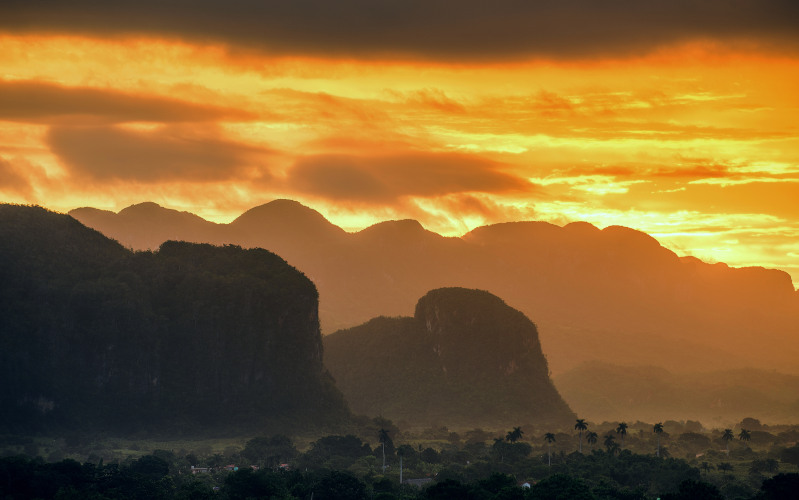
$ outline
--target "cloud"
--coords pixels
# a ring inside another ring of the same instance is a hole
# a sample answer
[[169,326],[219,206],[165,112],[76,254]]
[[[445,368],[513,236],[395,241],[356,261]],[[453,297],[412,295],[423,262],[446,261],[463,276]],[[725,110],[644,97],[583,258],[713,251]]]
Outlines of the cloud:
[[466,112],[466,106],[448,96],[443,90],[435,88],[425,88],[419,90],[404,92],[388,89],[384,91],[387,96],[393,99],[403,102],[403,104],[419,106],[449,113],[454,113],[458,114]]
[[19,31],[75,32],[96,35],[142,34],[228,43],[239,47],[277,53],[348,57],[409,57],[451,60],[487,60],[534,57],[583,57],[601,54],[639,54],[665,44],[698,39],[739,40],[797,49],[799,6],[794,0],[713,0],[681,2],[670,0],[618,0],[611,2],[588,0],[497,1],[465,0],[456,3],[446,0],[381,1],[365,0],[297,0],[289,2],[216,1],[204,0],[115,2],[39,0],[7,0],[0,4],[0,29]]
[[13,194],[27,196],[32,193],[32,186],[28,180],[12,162],[0,157],[0,193]]
[[706,179],[720,179],[734,177],[738,177],[742,174],[737,171],[738,166],[723,164],[711,159],[690,159],[678,158],[677,165],[647,164],[632,164],[624,163],[608,165],[589,165],[559,169],[556,175],[551,175],[550,183],[570,181],[574,179],[578,180],[587,177],[605,177],[609,179],[627,181],[631,179],[642,180],[672,179],[676,181],[701,182]]
[[499,164],[480,158],[448,153],[405,153],[385,156],[317,155],[300,158],[290,171],[287,181],[291,188],[309,194],[333,200],[356,200],[366,202],[389,202],[405,196],[431,197],[464,192],[490,192],[497,193],[528,190],[535,186],[522,179],[498,170]]
[[47,141],[51,149],[71,171],[73,175],[102,181],[119,180],[152,183],[163,181],[207,182],[232,179],[238,176],[265,175],[261,166],[273,152],[268,149],[231,141],[220,137],[220,131],[214,127],[186,127],[172,126],[143,131],[126,129],[121,127],[54,127],[48,132]]
[[340,130],[343,125],[367,126],[372,127],[376,124],[393,123],[392,118],[388,112],[375,104],[377,102],[366,99],[343,97],[324,92],[309,92],[286,88],[264,90],[261,94],[266,99],[275,107],[280,109],[283,114],[297,122],[317,125],[324,124]]
[[686,179],[716,179],[731,176],[730,167],[725,165],[711,164],[699,164],[690,166],[686,168],[665,168],[654,171],[651,175],[655,177]]
[[152,122],[187,122],[210,121],[225,119],[236,120],[249,120],[253,118],[253,114],[243,111],[187,102],[176,99],[162,97],[133,95],[117,91],[78,87],[68,87],[55,84],[32,81],[0,81],[0,120],[40,123],[81,124],[117,123],[137,121]]

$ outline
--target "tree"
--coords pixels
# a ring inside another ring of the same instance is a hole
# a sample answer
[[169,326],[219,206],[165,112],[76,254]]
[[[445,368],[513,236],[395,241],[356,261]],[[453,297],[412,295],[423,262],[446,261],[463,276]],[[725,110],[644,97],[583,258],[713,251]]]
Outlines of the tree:
[[726,452],[728,456],[729,454],[729,441],[730,441],[734,439],[734,435],[731,429],[725,429],[721,439],[725,441]]
[[593,449],[593,445],[597,442],[598,438],[598,434],[597,433],[593,431],[589,431],[586,435],[586,440],[592,447]]
[[372,451],[368,444],[363,443],[360,438],[353,435],[339,436],[334,435],[323,437],[311,444],[311,448],[304,455],[305,460],[320,468],[326,461],[330,460],[334,457],[343,457],[349,465],[355,462],[358,458],[369,455]]
[[551,444],[556,441],[555,435],[552,433],[547,432],[544,436],[545,441],[547,442],[548,450],[548,464],[551,468]]
[[750,473],[758,474],[759,473],[769,473],[773,474],[779,471],[779,462],[774,459],[767,458],[765,459],[759,459],[753,460],[750,466]]
[[514,443],[520,439],[522,438],[523,432],[520,427],[514,427],[513,430],[508,432],[506,436],[506,440],[512,443]]
[[595,500],[596,496],[592,493],[589,485],[582,479],[563,474],[554,474],[533,486],[530,492],[529,498],[536,500],[554,499],[559,500],[563,499],[574,500]]
[[738,436],[739,440],[745,441],[749,441],[751,438],[750,432],[747,430],[743,428],[742,427]]
[[618,445],[615,441],[615,437],[609,433],[605,437],[604,442],[604,446],[606,447],[609,454],[613,454],[618,449]]
[[319,500],[365,500],[368,498],[365,485],[358,479],[352,475],[346,472],[341,472],[333,470],[323,477],[314,487],[312,497]]
[[436,450],[430,447],[426,448],[421,454],[421,458],[423,462],[431,464],[437,464],[441,462],[440,453]]
[[451,479],[447,479],[425,489],[424,494],[424,498],[431,500],[451,500],[469,498],[469,488],[459,481]]
[[773,500],[792,499],[796,497],[796,492],[799,491],[799,474],[795,473],[781,473],[771,478],[764,480],[761,487],[761,494],[756,498],[761,498],[769,500]]
[[799,466],[799,445],[795,445],[785,449],[780,452],[780,460],[785,463],[788,463]]
[[169,474],[169,464],[163,459],[153,455],[145,455],[131,463],[129,468],[132,473],[139,474],[155,480],[159,480]]
[[582,453],[582,439],[583,431],[587,430],[587,425],[584,419],[577,419],[574,427],[579,433],[579,452]]
[[385,449],[386,443],[390,441],[390,437],[387,430],[381,428],[378,435],[382,448],[382,471],[385,476],[386,463],[385,454]]
[[653,432],[656,434],[657,438],[657,449],[656,456],[660,457],[660,438],[664,431],[663,429],[663,425],[660,421],[659,423],[656,423],[653,427]]
[[700,481],[692,480],[684,480],[679,486],[678,492],[664,495],[662,496],[663,500],[724,500],[724,496],[722,496],[717,487],[711,484]]
[[232,500],[244,500],[250,498],[284,498],[288,495],[288,491],[282,478],[279,474],[269,470],[261,470],[256,472],[249,468],[244,468],[230,474],[225,478],[224,489],[226,497]]
[[621,447],[623,450],[624,444],[624,440],[627,433],[627,431],[628,425],[624,422],[620,422],[622,423],[619,423],[616,429],[616,433],[620,434],[621,436]]
[[253,463],[260,463],[269,467],[277,467],[281,462],[294,459],[298,455],[298,451],[292,442],[290,438],[284,435],[276,435],[271,437],[257,437],[252,439],[247,442],[244,449],[241,454]]

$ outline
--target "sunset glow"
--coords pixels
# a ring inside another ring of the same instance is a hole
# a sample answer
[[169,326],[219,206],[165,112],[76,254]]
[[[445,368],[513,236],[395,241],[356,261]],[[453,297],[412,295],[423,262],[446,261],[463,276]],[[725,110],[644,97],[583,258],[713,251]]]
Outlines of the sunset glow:
[[506,58],[420,52],[418,48],[370,53],[342,50],[249,46],[238,40],[130,30],[108,31],[46,26],[28,29],[0,27],[0,201],[38,205],[62,212],[86,205],[115,211],[147,200],[226,223],[250,208],[280,197],[299,200],[350,231],[385,219],[412,218],[442,235],[460,235],[480,225],[512,220],[587,221],[599,226],[622,225],[646,231],[677,253],[738,266],[763,266],[786,270],[799,285],[799,59],[790,44],[761,43],[750,33],[744,41],[685,35],[628,51],[513,54]]

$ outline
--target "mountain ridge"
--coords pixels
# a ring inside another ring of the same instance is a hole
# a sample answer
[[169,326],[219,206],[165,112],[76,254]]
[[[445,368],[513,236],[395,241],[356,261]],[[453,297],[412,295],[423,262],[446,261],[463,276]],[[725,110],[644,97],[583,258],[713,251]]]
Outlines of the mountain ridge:
[[[672,343],[689,342],[693,347],[685,367],[659,355],[656,349],[646,349],[644,340],[634,354],[640,362],[681,370],[740,367],[741,359],[753,366],[799,372],[794,361],[799,355],[799,295],[786,272],[753,267],[741,269],[678,256],[645,233],[619,226],[600,229],[583,221],[560,226],[540,221],[509,222],[480,227],[458,238],[448,238],[426,230],[416,221],[382,222],[351,234],[327,221],[321,214],[294,201],[260,206],[265,212],[279,208],[286,225],[305,220],[311,211],[316,222],[329,229],[335,238],[300,223],[296,225],[305,231],[278,231],[237,237],[227,230],[230,225],[216,225],[208,240],[263,247],[277,253],[316,282],[320,295],[320,316],[324,333],[362,323],[376,316],[400,316],[428,290],[453,286],[489,290],[543,326],[541,338],[553,372],[560,373],[590,359],[613,361],[631,338],[656,339]],[[129,226],[123,229],[105,226],[103,232],[133,248],[144,243]],[[148,219],[141,222],[140,234],[159,221]],[[606,342],[593,341],[601,335]]]

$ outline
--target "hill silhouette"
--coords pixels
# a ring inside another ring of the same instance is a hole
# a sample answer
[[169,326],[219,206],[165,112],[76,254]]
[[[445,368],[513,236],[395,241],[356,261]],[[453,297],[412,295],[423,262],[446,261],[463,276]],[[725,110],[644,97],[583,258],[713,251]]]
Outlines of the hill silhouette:
[[126,247],[138,250],[157,250],[163,242],[171,240],[217,244],[227,243],[227,239],[218,237],[218,225],[203,219],[193,214],[164,208],[152,202],[145,202],[125,208],[118,213],[90,208],[82,208],[71,211],[70,215],[84,224],[105,234],[116,233],[115,239],[123,243]]
[[443,288],[429,292],[417,302],[414,317],[376,318],[362,325],[325,336],[326,364],[354,411],[417,425],[451,425],[468,428],[481,427],[493,428],[523,423],[564,425],[570,423],[574,416],[549,380],[547,361],[542,353],[535,325],[520,312],[508,306],[499,298],[485,291],[457,288]]
[[[349,411],[322,362],[322,343],[317,314],[317,292],[312,282],[278,256],[266,250],[168,241],[155,252],[132,252],[72,218],[35,207],[0,205],[0,368],[3,382],[0,392],[0,429],[11,432],[58,428],[98,431],[236,434],[268,425],[278,429],[295,429],[301,426],[333,427],[348,418]],[[197,221],[191,216],[177,214],[182,219]]]
[[[786,272],[760,268],[731,268],[722,263],[709,264],[691,257],[679,257],[645,233],[616,225],[601,230],[583,221],[560,226],[544,222],[510,222],[478,228],[460,238],[448,238],[425,230],[416,221],[389,221],[349,234],[325,220],[321,214],[296,202],[279,200],[257,207],[230,224],[209,225],[184,239],[260,246],[276,252],[314,281],[319,289],[322,331],[326,333],[360,324],[376,316],[398,316],[411,309],[418,298],[431,289],[456,286],[488,290],[535,320],[541,328],[541,341],[554,374],[562,373],[592,359],[618,364],[663,366],[673,371],[702,371],[753,367],[799,373],[799,296]],[[155,242],[148,236],[161,224],[160,217],[138,209],[136,221],[124,210],[115,216],[120,222],[94,226],[127,247],[150,249]],[[70,213],[92,226],[84,208]]]

